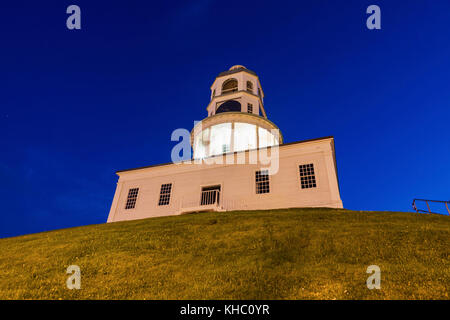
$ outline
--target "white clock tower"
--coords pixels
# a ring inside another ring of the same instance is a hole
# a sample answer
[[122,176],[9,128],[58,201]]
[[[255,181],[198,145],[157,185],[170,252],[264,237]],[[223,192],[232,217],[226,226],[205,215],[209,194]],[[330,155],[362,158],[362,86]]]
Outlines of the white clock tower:
[[219,74],[214,81],[211,87],[211,100],[207,107],[208,116],[196,126],[192,132],[192,138],[194,154],[194,158],[204,158],[230,152],[236,152],[277,145],[283,142],[282,136],[277,126],[267,119],[267,115],[264,106],[264,94],[258,77],[255,72],[249,70],[241,65],[235,65],[228,70]]

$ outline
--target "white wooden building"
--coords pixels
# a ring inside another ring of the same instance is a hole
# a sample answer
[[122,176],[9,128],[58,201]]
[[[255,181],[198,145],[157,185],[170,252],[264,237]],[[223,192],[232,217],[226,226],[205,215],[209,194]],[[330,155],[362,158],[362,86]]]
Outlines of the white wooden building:
[[207,107],[208,117],[196,124],[191,133],[193,156],[191,161],[153,165],[146,167],[118,171],[119,180],[109,215],[108,222],[181,214],[202,211],[252,210],[300,207],[323,207],[342,208],[337,175],[337,170],[333,137],[328,137],[289,143],[283,143],[283,138],[277,126],[268,119],[264,106],[264,93],[257,75],[243,66],[237,65],[218,75],[211,87],[211,100]]

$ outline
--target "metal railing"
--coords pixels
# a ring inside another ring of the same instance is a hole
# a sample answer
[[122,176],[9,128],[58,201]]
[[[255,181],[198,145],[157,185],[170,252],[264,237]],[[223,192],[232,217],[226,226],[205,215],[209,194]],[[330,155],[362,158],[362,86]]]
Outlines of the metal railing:
[[220,190],[208,190],[206,191],[202,191],[200,205],[206,205],[219,204],[219,200]]
[[[425,199],[414,199],[412,205],[414,210],[418,213],[440,214],[443,215],[450,215],[450,201],[429,200]],[[440,203],[444,204],[448,214],[443,213],[439,212],[432,212],[430,207],[430,203]],[[417,208],[416,202],[421,202],[419,201],[425,202],[428,210],[424,210],[420,209]]]
[[224,89],[221,91],[222,95],[230,93],[236,92],[238,91],[238,87],[232,87],[234,88]]

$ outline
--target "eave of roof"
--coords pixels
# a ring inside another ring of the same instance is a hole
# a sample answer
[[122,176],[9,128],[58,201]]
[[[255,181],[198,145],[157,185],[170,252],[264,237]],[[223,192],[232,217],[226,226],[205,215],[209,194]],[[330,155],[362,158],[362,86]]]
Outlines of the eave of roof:
[[230,112],[225,112],[212,115],[205,118],[199,122],[194,127],[191,131],[191,137],[196,127],[197,126],[204,122],[205,123],[209,122],[212,119],[220,117],[225,117],[228,115],[241,115],[245,117],[255,117],[255,118],[266,122],[273,126],[274,128],[278,129],[281,137],[281,141],[283,141],[283,136],[278,126],[266,117],[263,117],[259,115],[246,112],[238,112],[228,111]]
[[[281,147],[298,144],[312,142],[322,140],[333,139],[334,141],[334,136],[327,136],[325,137],[317,138],[292,142],[279,145],[279,147]],[[174,163],[173,162],[169,162],[169,163],[158,164],[140,167],[128,169],[120,170],[116,171],[116,174],[123,172],[138,170],[149,168],[164,166],[169,165],[173,165]],[[212,157],[221,156],[223,155],[221,155],[216,155]],[[249,150],[244,151],[247,152],[251,150]],[[234,152],[235,154],[239,152]],[[241,152],[243,151],[238,151]]]

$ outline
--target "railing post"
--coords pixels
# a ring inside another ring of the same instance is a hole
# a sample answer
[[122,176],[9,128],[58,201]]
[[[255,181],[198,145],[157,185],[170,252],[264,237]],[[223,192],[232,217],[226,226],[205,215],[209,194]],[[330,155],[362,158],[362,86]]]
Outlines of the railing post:
[[200,202],[200,205],[204,205],[219,204],[219,197],[220,191],[218,190],[208,190],[206,191],[202,191]]
[[[437,203],[441,204],[442,202],[445,206],[449,216],[450,216],[450,201],[431,200],[421,199],[413,199],[413,201],[412,205],[414,210],[416,210],[416,212],[421,213],[438,214],[445,215],[445,213],[440,211],[442,210],[440,206],[438,212],[432,212],[431,209],[429,202]],[[427,206],[428,211],[420,209],[419,210],[416,204],[416,200],[417,201],[425,202]]]

